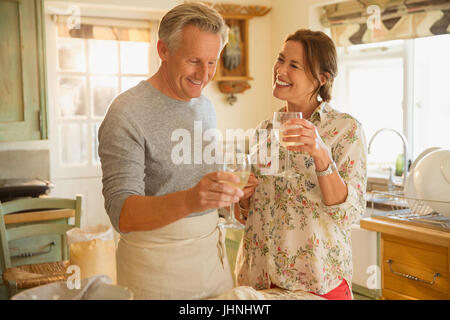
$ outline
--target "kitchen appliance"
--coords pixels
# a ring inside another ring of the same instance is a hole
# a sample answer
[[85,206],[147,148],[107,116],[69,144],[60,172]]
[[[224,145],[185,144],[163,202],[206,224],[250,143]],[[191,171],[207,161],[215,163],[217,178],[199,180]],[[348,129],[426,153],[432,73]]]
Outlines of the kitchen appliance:
[[0,180],[0,202],[4,202],[12,200],[19,198],[28,197],[38,197],[45,194],[48,194],[50,190],[54,186],[48,181],[37,179],[7,179],[3,180]]

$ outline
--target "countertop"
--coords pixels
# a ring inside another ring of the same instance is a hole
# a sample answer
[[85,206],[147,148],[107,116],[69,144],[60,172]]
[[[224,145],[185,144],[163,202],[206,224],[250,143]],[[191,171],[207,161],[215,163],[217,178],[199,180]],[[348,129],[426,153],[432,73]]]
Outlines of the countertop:
[[381,217],[371,217],[369,218],[364,218],[360,220],[360,226],[361,228],[386,234],[399,237],[430,244],[442,246],[450,248],[450,232],[442,231],[426,227],[399,222],[391,219],[388,220]]

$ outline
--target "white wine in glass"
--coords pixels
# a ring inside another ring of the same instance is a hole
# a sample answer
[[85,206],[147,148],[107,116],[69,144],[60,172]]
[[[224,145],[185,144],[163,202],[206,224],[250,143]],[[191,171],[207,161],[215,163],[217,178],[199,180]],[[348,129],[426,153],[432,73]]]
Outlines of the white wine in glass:
[[286,122],[291,119],[302,119],[302,112],[274,112],[273,121],[273,128],[279,130],[279,142],[282,147],[286,148],[285,165],[285,170],[277,175],[280,176],[284,176],[289,178],[298,176],[298,174],[291,168],[290,163],[290,154],[287,148],[289,146],[293,146],[300,145],[296,142],[289,142],[283,141],[283,138],[288,137],[296,137],[299,135],[284,135],[283,131],[288,129],[301,128],[301,126],[297,125],[286,125]]
[[241,190],[244,188],[248,181],[250,174],[250,172],[243,171],[240,171],[236,172],[228,172],[236,176],[240,179],[240,181],[239,183],[235,183],[228,181],[220,181],[227,184],[241,189]]
[[293,125],[295,126],[284,126],[283,129],[280,130],[280,145],[286,148],[289,146],[295,146],[300,144],[296,142],[291,142],[283,141],[283,138],[290,137],[297,137],[300,135],[284,135],[283,131],[288,129],[292,129],[301,128],[301,126],[297,125]]
[[[234,183],[227,181],[220,181],[222,182],[238,188],[243,189],[247,183],[251,172],[251,164],[250,155],[241,153],[237,153],[239,154],[226,155],[224,160],[223,171],[228,172],[239,177],[240,181],[238,183]],[[238,221],[235,217],[234,206],[234,202],[230,206],[230,210],[228,218],[225,222],[219,223],[219,227],[224,228],[243,229],[246,227]]]

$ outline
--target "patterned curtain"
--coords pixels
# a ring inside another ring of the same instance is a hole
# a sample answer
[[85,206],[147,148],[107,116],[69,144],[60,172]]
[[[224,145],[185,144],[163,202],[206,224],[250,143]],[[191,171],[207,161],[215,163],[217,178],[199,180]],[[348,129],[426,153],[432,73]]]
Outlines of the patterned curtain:
[[417,38],[450,33],[450,0],[353,0],[325,6],[324,5],[321,20],[323,25],[330,28],[332,37],[337,46],[347,46],[351,45],[401,39]]

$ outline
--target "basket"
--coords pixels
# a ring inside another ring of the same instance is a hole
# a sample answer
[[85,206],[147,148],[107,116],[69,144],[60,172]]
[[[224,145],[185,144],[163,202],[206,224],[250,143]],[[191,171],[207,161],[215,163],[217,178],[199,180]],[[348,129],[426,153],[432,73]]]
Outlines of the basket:
[[58,281],[65,281],[69,275],[66,271],[70,261],[59,261],[61,262],[56,262],[33,264],[14,267],[6,269],[3,275],[3,279],[5,282],[16,281],[18,289],[26,289]]

